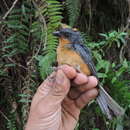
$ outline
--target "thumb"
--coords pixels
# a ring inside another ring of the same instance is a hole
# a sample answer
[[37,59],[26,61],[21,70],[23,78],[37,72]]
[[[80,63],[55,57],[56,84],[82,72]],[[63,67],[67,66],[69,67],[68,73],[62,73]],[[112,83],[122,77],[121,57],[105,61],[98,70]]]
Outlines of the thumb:
[[70,81],[62,70],[61,69],[57,71],[55,80],[53,90],[52,88],[52,93],[51,93],[53,97],[57,99],[58,98],[61,100],[63,100],[69,91],[70,87]]
[[49,94],[45,97],[43,101],[44,103],[47,102],[48,106],[51,105],[51,106],[54,105],[54,106],[60,104],[63,100],[69,91],[70,87],[70,81],[62,70],[61,69],[57,71],[54,83],[52,86],[52,89]]

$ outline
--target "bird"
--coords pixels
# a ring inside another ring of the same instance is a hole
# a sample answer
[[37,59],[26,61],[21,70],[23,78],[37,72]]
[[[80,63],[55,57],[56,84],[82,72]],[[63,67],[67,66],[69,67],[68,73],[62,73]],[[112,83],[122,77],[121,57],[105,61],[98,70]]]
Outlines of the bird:
[[[75,68],[77,70],[83,73],[88,76],[92,75],[96,77],[99,80],[97,72],[92,58],[92,54],[90,49],[85,45],[83,43],[83,39],[80,32],[77,29],[68,27],[69,26],[63,26],[57,31],[53,32],[53,35],[59,38],[59,41],[57,49],[57,59],[58,65],[62,65],[66,64],[71,66]],[[106,115],[108,119],[112,120],[114,116],[115,117],[121,117],[124,115],[125,111],[114,99],[110,96],[102,86],[102,85],[99,81],[97,86],[99,89],[99,93],[96,99],[96,100],[100,107],[102,112]]]

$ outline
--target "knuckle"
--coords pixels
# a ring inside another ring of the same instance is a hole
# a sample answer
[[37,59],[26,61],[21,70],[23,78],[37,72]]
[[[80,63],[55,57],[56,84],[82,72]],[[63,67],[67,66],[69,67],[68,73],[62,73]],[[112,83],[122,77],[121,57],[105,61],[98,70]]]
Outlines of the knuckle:
[[98,94],[98,90],[96,89],[91,90],[88,94],[88,97],[91,98],[95,98]]
[[53,90],[55,94],[60,96],[61,95],[66,94],[69,90],[70,84],[68,80],[63,80],[63,82],[61,84],[57,83],[55,83]]
[[76,70],[72,67],[68,65],[64,65],[60,66],[60,68],[65,74],[69,79],[73,79],[76,75]]
[[88,82],[88,80],[87,76],[81,73],[80,73],[78,74],[77,75],[77,76],[74,80],[74,82],[78,85],[83,84]]

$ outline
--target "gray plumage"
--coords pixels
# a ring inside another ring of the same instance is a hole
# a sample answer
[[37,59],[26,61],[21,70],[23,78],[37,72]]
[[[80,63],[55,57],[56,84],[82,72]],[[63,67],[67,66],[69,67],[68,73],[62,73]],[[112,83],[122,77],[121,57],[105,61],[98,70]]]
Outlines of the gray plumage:
[[[73,31],[72,29],[65,28],[67,29],[62,29],[59,31],[55,32],[54,36],[55,35],[60,37],[61,36],[65,38],[70,40],[71,42],[72,43],[66,45],[70,48],[68,49],[72,49],[80,55],[84,61],[88,66],[91,71],[91,74],[97,78],[98,80],[98,76],[96,71],[95,66],[93,62],[91,52],[83,43],[82,36],[81,38],[80,32],[76,31]],[[113,117],[114,116],[118,117],[123,116],[125,112],[123,108],[119,105],[118,104],[117,102],[113,100],[111,96],[105,91],[100,82],[98,84],[99,90],[99,94],[96,100],[100,107],[102,111],[108,118],[108,119],[112,119]]]

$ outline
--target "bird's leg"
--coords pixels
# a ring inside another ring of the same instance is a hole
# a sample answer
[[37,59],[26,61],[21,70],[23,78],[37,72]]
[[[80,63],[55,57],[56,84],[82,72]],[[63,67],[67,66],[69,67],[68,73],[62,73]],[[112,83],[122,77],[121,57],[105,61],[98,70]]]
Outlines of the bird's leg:
[[58,68],[59,67],[54,66],[50,68],[52,72],[57,72]]
[[53,71],[57,71],[58,69],[58,67],[53,66],[52,69]]
[[80,65],[77,65],[73,68],[75,68],[77,72],[81,73]]

